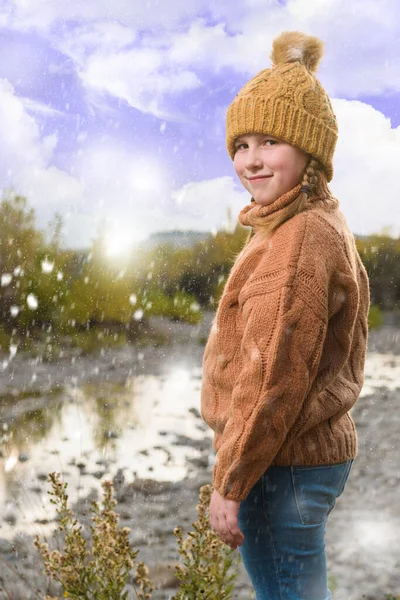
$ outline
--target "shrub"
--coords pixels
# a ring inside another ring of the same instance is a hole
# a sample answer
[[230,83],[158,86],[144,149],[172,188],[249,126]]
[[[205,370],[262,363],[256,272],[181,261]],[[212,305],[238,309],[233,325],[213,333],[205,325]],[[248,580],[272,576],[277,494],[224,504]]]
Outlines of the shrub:
[[[228,547],[214,534],[209,525],[208,507],[210,502],[212,490],[210,484],[200,487],[200,501],[197,507],[198,519],[193,525],[194,531],[189,533],[184,541],[181,528],[177,527],[174,532],[178,542],[180,555],[183,559],[183,566],[179,565],[176,569],[176,576],[182,581],[178,593],[171,600],[195,600],[200,597],[204,600],[229,600],[232,596],[234,581],[237,576],[237,569],[240,559],[240,555]],[[232,566],[235,570],[230,574]]]
[[[65,544],[64,551],[50,550],[48,544],[35,537],[35,545],[42,557],[46,574],[61,584],[64,596],[73,600],[126,600],[129,592],[124,592],[128,576],[133,567],[138,551],[132,549],[129,544],[129,528],[118,529],[118,516],[114,510],[116,502],[112,497],[113,487],[112,482],[108,481],[103,482],[103,509],[94,501],[91,510],[93,514],[91,527],[92,547],[89,551],[82,530],[82,526],[73,516],[72,511],[68,507],[67,483],[63,483],[59,474],[52,472],[49,476],[53,490],[50,494],[54,498],[50,501],[56,505],[56,511],[60,518],[59,532],[63,535]],[[140,600],[151,598],[152,583],[145,580],[141,585],[142,589],[137,595]],[[140,563],[136,568],[142,576],[146,574]]]
[[[49,476],[53,491],[48,492],[52,497],[51,502],[55,504],[60,523],[57,529],[64,540],[64,549],[51,551],[48,544],[36,536],[35,545],[43,559],[45,572],[62,586],[63,597],[73,600],[128,600],[126,586],[131,570],[135,567],[136,598],[140,600],[151,599],[154,586],[149,577],[149,571],[145,564],[136,560],[139,551],[129,547],[129,528],[118,528],[118,515],[114,509],[117,501],[113,497],[113,485],[111,481],[103,481],[103,508],[96,502],[92,502],[91,548],[83,535],[83,528],[68,507],[67,483],[62,483],[60,474],[52,472]],[[198,520],[192,524],[194,529],[184,541],[181,528],[177,527],[175,531],[183,564],[176,566],[176,575],[182,584],[174,600],[191,600],[200,597],[206,600],[230,600],[240,555],[233,556],[234,551],[220,541],[209,526],[208,509],[211,496],[211,485],[200,487],[200,501],[197,507]],[[59,600],[47,596],[46,600]],[[232,574],[231,567],[237,567]]]

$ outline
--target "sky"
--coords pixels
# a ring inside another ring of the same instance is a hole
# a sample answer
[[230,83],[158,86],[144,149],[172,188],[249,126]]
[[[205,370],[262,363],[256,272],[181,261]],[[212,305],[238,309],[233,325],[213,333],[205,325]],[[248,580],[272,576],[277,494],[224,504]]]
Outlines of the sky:
[[179,229],[212,231],[235,224],[239,211],[251,198],[241,186],[225,147],[225,110],[241,87],[260,70],[269,67],[272,40],[284,30],[299,30],[323,39],[326,51],[316,74],[331,98],[340,129],[334,160],[334,177],[330,185],[352,232],[359,235],[381,232],[386,226],[393,235],[400,236],[400,3],[393,0],[182,0],[0,0],[0,172],[3,194],[10,188],[25,196],[36,211],[38,225],[44,227],[57,211],[63,217],[65,246],[86,248],[105,221],[110,245],[119,251],[146,238],[152,232]]

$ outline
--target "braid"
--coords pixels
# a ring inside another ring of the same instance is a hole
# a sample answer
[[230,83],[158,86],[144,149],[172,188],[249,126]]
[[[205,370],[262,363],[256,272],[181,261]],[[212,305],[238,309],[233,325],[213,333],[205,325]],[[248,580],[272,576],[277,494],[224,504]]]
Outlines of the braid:
[[319,161],[312,157],[309,162],[305,170],[301,184],[304,188],[308,188],[310,191],[310,196],[312,196],[316,186],[319,180],[319,175],[321,168]]

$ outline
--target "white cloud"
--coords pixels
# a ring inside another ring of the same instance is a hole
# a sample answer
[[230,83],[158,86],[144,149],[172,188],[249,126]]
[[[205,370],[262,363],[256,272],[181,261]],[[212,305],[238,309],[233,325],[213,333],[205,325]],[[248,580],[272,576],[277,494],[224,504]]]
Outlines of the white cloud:
[[117,51],[132,44],[136,37],[136,32],[127,26],[116,22],[102,22],[97,21],[78,25],[69,31],[67,36],[68,42],[68,49],[70,54],[79,58],[83,53],[98,50],[100,43],[104,54]]
[[40,114],[53,117],[57,116],[61,116],[65,114],[47,104],[34,100],[30,98],[20,96],[19,98],[24,108],[29,112],[36,114]]
[[40,128],[36,121],[27,111],[22,100],[15,95],[13,86],[6,80],[0,80],[0,145],[2,149],[2,160],[0,168],[1,179],[3,188],[14,187],[18,193],[26,195],[31,205],[42,208],[50,206],[52,211],[57,205],[75,201],[81,197],[82,191],[80,184],[67,173],[50,164],[58,141],[56,133],[45,136],[41,136]]
[[[325,55],[320,65],[319,74],[330,95],[356,98],[363,94],[378,94],[388,90],[400,91],[400,68],[398,38],[400,34],[400,8],[396,0],[383,0],[379,4],[371,0],[354,0],[350,3],[346,0],[289,0],[285,6],[273,3],[265,10],[265,2],[247,2],[247,8],[240,17],[240,23],[235,18],[235,12],[225,22],[210,26],[203,19],[192,22],[188,30],[177,35],[170,34],[170,59],[183,67],[190,65],[192,69],[203,68],[217,72],[226,66],[249,77],[270,66],[269,56],[274,38],[283,30],[298,29],[321,38],[325,46]],[[234,36],[227,32],[232,24],[236,29]]]
[[154,26],[161,21],[165,28],[173,27],[183,19],[191,18],[197,12],[207,8],[210,3],[206,0],[176,0],[166,3],[161,3],[157,0],[136,1],[128,0],[101,0],[81,2],[71,2],[67,0],[34,0],[8,0],[7,4],[9,8],[6,21],[7,26],[22,29],[36,28],[45,31],[50,31],[57,23],[71,21],[77,22],[92,21],[110,21],[123,23],[136,30]]
[[72,3],[68,0],[38,0],[33,3],[26,0],[10,0],[6,26],[20,30],[38,28],[52,46],[72,59],[89,94],[108,94],[123,99],[136,108],[160,117],[176,116],[166,109],[163,100],[166,94],[178,95],[183,91],[196,88],[208,73],[214,74],[228,68],[242,75],[244,80],[270,64],[269,57],[273,38],[282,30],[299,29],[322,38],[325,42],[326,54],[320,66],[319,77],[331,96],[352,98],[389,91],[400,91],[400,62],[399,58],[400,10],[397,0],[323,0],[288,0],[285,5],[277,1],[245,0],[237,5],[221,0],[217,3],[206,0],[178,0],[164,5],[154,0],[139,2],[123,0]]
[[85,87],[90,91],[107,92],[115,97],[125,100],[133,107],[161,118],[172,117],[171,113],[163,107],[163,96],[178,94],[186,90],[194,89],[200,85],[198,77],[189,70],[182,69],[175,71],[166,65],[161,52],[150,48],[136,48],[131,50],[110,55],[100,54],[94,54],[88,58],[84,67],[80,69],[80,76]]
[[188,183],[178,190],[173,191],[171,196],[175,202],[173,222],[179,222],[179,226],[194,229],[211,230],[236,224],[239,211],[251,200],[248,193],[237,188],[234,180],[230,175],[209,180]]
[[398,176],[398,166],[400,162],[400,127],[393,129],[389,119],[369,105],[358,101],[348,101],[340,99],[333,99],[333,107],[339,123],[339,138],[334,161],[335,172],[331,185],[332,190],[341,202],[341,208],[347,219],[350,228],[354,233],[365,234],[381,231],[383,227],[393,225],[393,235],[400,235],[400,213],[399,209],[400,183]]
[[106,219],[112,229],[129,233],[134,242],[144,239],[151,231],[164,229],[166,206],[165,201],[170,192],[168,175],[162,162],[152,155],[146,154],[141,147],[135,150],[123,147],[111,138],[85,144],[74,156],[72,162],[73,173],[84,188],[84,201],[79,204],[78,210],[68,218],[66,237],[71,245],[78,234],[79,244],[87,243],[95,234],[101,223]]

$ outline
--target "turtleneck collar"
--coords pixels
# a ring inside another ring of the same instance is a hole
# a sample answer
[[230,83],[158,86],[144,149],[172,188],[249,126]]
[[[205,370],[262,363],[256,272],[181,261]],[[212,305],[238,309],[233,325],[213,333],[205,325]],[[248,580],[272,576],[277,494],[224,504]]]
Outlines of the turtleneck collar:
[[271,203],[267,205],[262,205],[258,204],[253,201],[242,209],[239,214],[238,219],[243,226],[249,226],[249,219],[250,215],[260,217],[267,217],[281,210],[287,206],[298,197],[301,187],[300,183],[293,188],[279,197]]

